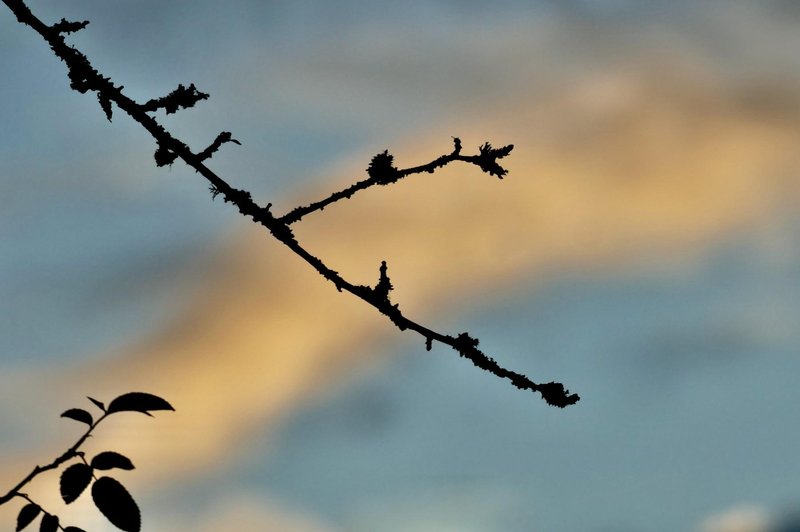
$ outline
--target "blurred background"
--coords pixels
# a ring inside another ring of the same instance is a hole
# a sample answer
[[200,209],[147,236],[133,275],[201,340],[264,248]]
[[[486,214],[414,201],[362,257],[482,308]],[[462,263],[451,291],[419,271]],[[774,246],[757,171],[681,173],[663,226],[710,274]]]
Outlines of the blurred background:
[[[65,69],[39,37],[0,8],[0,492],[64,450],[81,433],[78,424],[57,417],[67,407],[93,408],[86,395],[107,401],[129,390],[161,394],[177,408],[151,418],[123,413],[100,426],[87,451],[114,450],[131,457],[138,469],[116,475],[141,505],[145,530],[705,532],[788,532],[800,528],[800,426],[798,419],[800,360],[800,149],[800,10],[795,2],[570,0],[549,1],[269,2],[42,0],[28,3],[43,21],[91,19],[88,29],[68,38],[132,97],[145,101],[192,82],[212,99],[162,121],[192,148],[202,149],[222,130],[230,130],[243,146],[225,145],[210,167],[280,213],[361,178],[372,155],[389,148],[400,168],[420,164],[451,150],[454,135],[473,153],[482,142],[515,145],[502,182],[463,165],[368,192],[297,224],[300,241],[352,281],[373,285],[382,259],[388,261],[396,301],[410,316],[446,333],[472,332],[501,364],[544,382],[556,379],[583,397],[579,404],[561,411],[476,368],[441,346],[426,353],[422,339],[400,332],[361,303],[331,287],[222,201],[211,202],[205,183],[180,164],[158,169],[151,160],[155,144],[137,124],[117,113],[110,125],[94,99],[69,90]],[[66,509],[59,501],[56,474],[39,477],[28,492],[69,523],[91,530],[114,530],[84,497]],[[0,521],[11,527],[21,503],[0,507]]]

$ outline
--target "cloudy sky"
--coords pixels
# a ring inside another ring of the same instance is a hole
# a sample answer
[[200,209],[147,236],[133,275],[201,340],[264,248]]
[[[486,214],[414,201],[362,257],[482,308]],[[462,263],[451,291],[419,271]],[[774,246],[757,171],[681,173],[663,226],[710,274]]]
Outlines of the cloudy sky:
[[[800,125],[800,14],[790,1],[649,2],[603,1],[409,2],[367,6],[360,2],[104,2],[30,2],[41,19],[91,19],[90,27],[70,38],[100,69],[142,102],[191,82],[213,96],[193,109],[161,119],[180,138],[198,149],[227,129],[243,144],[225,147],[212,160],[213,169],[280,212],[361,178],[372,155],[389,148],[402,168],[426,162],[451,149],[454,135],[471,151],[484,142],[516,144],[502,182],[463,166],[371,191],[297,224],[297,236],[335,269],[356,282],[373,284],[381,260],[388,260],[396,301],[414,318],[449,333],[471,330],[499,362],[541,381],[560,380],[584,398],[577,406],[559,411],[479,370],[444,347],[431,350],[325,282],[223,202],[211,202],[205,184],[179,164],[159,169],[152,162],[153,140],[120,113],[109,124],[93,97],[69,91],[64,68],[37,36],[0,8],[0,336],[0,477],[0,492],[77,438],[77,427],[57,417],[62,410],[137,389],[161,394],[178,410],[151,418],[131,415],[100,428],[89,449],[123,451],[138,468],[119,477],[141,503],[145,530],[495,530],[772,532],[784,529],[800,506],[796,376],[800,370],[800,220],[797,216]],[[39,479],[30,491],[77,526],[112,531],[85,497],[62,511],[53,475]],[[11,523],[20,504],[0,508],[1,522]]]

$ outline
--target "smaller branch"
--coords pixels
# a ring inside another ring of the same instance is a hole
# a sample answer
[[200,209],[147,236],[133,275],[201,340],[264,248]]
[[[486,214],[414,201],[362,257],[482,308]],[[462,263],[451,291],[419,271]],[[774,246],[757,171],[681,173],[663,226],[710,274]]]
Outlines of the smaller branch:
[[326,198],[308,205],[298,207],[286,214],[276,219],[281,222],[288,225],[298,221],[308,214],[322,210],[329,205],[343,199],[349,199],[357,192],[376,185],[386,185],[394,183],[407,176],[422,173],[433,173],[437,169],[445,166],[454,161],[459,161],[474,164],[486,172],[496,176],[501,179],[508,172],[498,164],[495,160],[507,156],[513,148],[512,144],[499,149],[493,149],[488,142],[481,146],[478,155],[466,156],[461,154],[462,145],[459,137],[453,137],[454,147],[453,152],[441,156],[429,163],[400,170],[393,166],[393,156],[389,154],[387,150],[375,156],[372,160],[367,170],[369,177],[331,195]]
[[9,490],[6,494],[0,497],[0,506],[6,503],[16,496],[20,496],[20,490],[41,473],[58,468],[62,464],[70,459],[81,455],[78,451],[79,447],[89,438],[92,432],[109,414],[104,412],[103,415],[93,422],[82,436],[68,449],[62,454],[49,463],[43,466],[36,465],[32,471],[15,486]]
[[196,155],[202,161],[203,161],[209,158],[225,143],[230,142],[241,145],[239,141],[233,138],[231,132],[224,131],[219,134],[212,143],[212,144]]

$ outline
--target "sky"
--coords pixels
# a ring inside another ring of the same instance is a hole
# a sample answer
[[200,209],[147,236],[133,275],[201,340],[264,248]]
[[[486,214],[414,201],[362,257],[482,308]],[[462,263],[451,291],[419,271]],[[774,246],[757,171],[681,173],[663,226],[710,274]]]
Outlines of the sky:
[[[339,293],[221,201],[211,202],[205,183],[181,165],[155,168],[153,140],[118,112],[109,124],[93,97],[69,91],[64,68],[35,34],[0,9],[0,209],[0,450],[0,492],[73,441],[79,432],[58,413],[134,390],[161,394],[177,408],[152,419],[133,415],[100,428],[89,448],[124,452],[138,467],[121,478],[141,505],[146,530],[460,530],[786,532],[800,509],[796,377],[800,367],[800,241],[797,230],[800,46],[797,7],[786,1],[628,2],[624,1],[412,2],[367,6],[360,2],[98,2],[30,2],[43,20],[88,19],[92,24],[69,39],[104,73],[142,102],[192,82],[212,97],[195,108],[160,120],[185,142],[200,148],[225,129],[243,144],[224,146],[211,167],[280,212],[363,178],[370,157],[388,148],[401,168],[424,163],[450,150],[457,135],[469,152],[484,142],[515,145],[503,181],[462,165],[361,194],[297,224],[297,238],[348,278],[372,284],[384,259],[394,284],[393,299],[411,316],[446,332],[471,331],[500,363],[543,381],[558,380],[583,396],[579,405],[558,411],[438,347],[427,353],[421,339],[399,332],[358,301]],[[112,530],[85,497],[62,511],[53,475],[38,479],[30,492],[89,530]],[[18,507],[0,507],[1,522],[12,522]]]

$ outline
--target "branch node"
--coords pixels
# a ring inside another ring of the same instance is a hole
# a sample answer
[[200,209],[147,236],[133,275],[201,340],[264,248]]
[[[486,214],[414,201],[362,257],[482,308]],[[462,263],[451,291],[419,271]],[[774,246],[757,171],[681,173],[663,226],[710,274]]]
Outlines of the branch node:
[[453,138],[454,146],[454,150],[451,154],[456,156],[460,154],[462,148],[461,139],[458,137],[451,137]]
[[386,261],[382,261],[379,269],[380,273],[379,279],[376,285],[372,290],[379,303],[388,305],[390,303],[389,296],[389,292],[394,288],[387,274],[388,268]]
[[368,175],[378,184],[385,185],[392,183],[398,180],[400,176],[398,169],[393,166],[393,161],[394,157],[387,150],[378,154],[373,157],[367,170]]
[[501,179],[507,174],[507,170],[498,164],[497,160],[505,157],[510,153],[513,148],[513,144],[497,149],[493,148],[489,142],[485,142],[479,149],[479,155],[472,157],[472,161],[477,165],[485,172],[491,175],[495,175]]
[[170,165],[177,159],[178,155],[172,151],[162,144],[158,142],[158,147],[154,154],[154,158],[157,166],[160,167]]
[[62,18],[59,22],[55,23],[50,28],[57,33],[61,34],[65,34],[74,33],[83,29],[91,22],[87,21],[67,21],[66,19]]
[[241,146],[241,143],[237,140],[232,138],[232,134],[227,131],[222,131],[209,146],[197,155],[201,162],[209,158],[225,143],[231,142]]
[[572,405],[578,402],[580,398],[578,394],[570,394],[569,390],[565,389],[563,383],[553,382],[541,384],[536,385],[536,391],[538,391],[549,405],[561,408]]
[[149,112],[153,112],[163,108],[167,114],[173,114],[180,108],[188,109],[194,106],[199,100],[205,100],[209,98],[209,94],[198,91],[193,83],[186,87],[181,84],[173,91],[167,95],[162,97],[150,100],[140,106],[142,111]]

